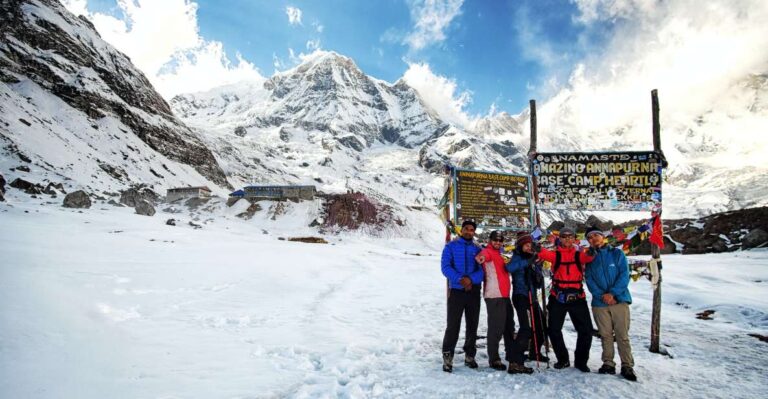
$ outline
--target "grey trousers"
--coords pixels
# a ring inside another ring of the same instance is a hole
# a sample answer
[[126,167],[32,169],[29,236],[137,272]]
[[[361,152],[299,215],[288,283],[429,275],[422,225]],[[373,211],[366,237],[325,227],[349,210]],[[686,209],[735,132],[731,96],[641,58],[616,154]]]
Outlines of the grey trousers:
[[614,356],[614,340],[617,345],[622,367],[634,367],[634,361],[628,333],[630,326],[630,311],[628,303],[620,303],[603,307],[592,307],[593,316],[597,325],[602,341],[602,363],[610,367],[615,367]]
[[485,298],[488,319],[487,346],[489,363],[500,360],[499,349],[499,342],[503,336],[506,355],[505,360],[522,364],[522,351],[514,340],[515,323],[513,307],[509,298]]

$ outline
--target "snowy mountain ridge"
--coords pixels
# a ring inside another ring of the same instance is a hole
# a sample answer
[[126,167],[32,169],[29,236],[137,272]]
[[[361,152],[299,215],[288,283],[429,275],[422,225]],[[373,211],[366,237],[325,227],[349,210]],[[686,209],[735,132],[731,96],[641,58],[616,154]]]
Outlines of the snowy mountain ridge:
[[236,186],[254,183],[288,183],[315,184],[324,192],[360,191],[400,208],[411,206],[433,206],[442,194],[444,179],[441,172],[446,163],[471,168],[525,172],[523,154],[510,139],[510,134],[519,139],[520,130],[509,132],[508,127],[519,128],[517,120],[507,114],[500,114],[498,118],[477,122],[483,131],[482,135],[445,122],[422,99],[417,91],[401,80],[392,84],[366,76],[349,58],[333,52],[317,51],[296,67],[263,81],[228,86],[205,92],[174,97],[170,102],[175,114],[198,131],[216,155],[231,182]]
[[[18,4],[3,3],[3,40],[0,46],[1,168],[8,182],[19,176],[42,182],[63,182],[72,189],[85,188],[95,195],[113,194],[130,185],[146,184],[162,194],[166,188],[187,185],[209,185],[222,196],[231,188],[252,184],[314,184],[325,193],[362,192],[395,208],[406,219],[416,208],[431,213],[444,190],[443,168],[446,163],[465,168],[526,174],[527,170],[528,110],[516,115],[500,113],[473,120],[464,127],[446,122],[403,78],[392,84],[364,74],[350,58],[331,51],[316,50],[295,67],[263,80],[225,86],[202,93],[180,95],[166,103],[127,58],[101,39],[88,20],[73,16],[54,0],[29,1]],[[670,163],[665,182],[665,212],[668,217],[686,217],[767,204],[764,187],[768,186],[768,171],[757,155],[765,144],[745,143],[714,135],[713,130],[731,127],[754,130],[764,126],[768,110],[768,77],[756,74],[734,84],[709,111],[692,120],[675,114],[663,122],[663,146]],[[539,150],[638,150],[650,148],[650,134],[639,134],[647,121],[632,119],[612,129],[578,132],[578,99],[566,91],[539,106]],[[650,112],[642,111],[642,118],[650,119]],[[17,168],[29,164],[30,172]]]

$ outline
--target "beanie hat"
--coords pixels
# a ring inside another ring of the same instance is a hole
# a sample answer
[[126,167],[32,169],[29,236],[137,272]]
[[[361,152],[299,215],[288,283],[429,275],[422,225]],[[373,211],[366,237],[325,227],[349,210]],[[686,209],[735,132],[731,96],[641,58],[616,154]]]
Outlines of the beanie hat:
[[602,236],[604,236],[603,232],[598,228],[593,226],[587,229],[585,234],[586,238],[591,238],[589,237],[595,234],[598,234]]
[[517,248],[521,248],[527,243],[531,243],[533,242],[532,237],[528,234],[525,234],[518,236],[515,245]]
[[575,235],[575,233],[573,229],[567,227],[563,227],[565,228],[560,229],[559,234],[560,236],[567,235]]
[[474,228],[476,229],[477,227],[476,223],[472,220],[464,220],[462,224],[462,228],[468,225],[470,225]]
[[489,236],[489,240],[493,241],[493,240],[501,238],[502,239],[504,238],[503,233],[501,230],[494,230],[496,231],[492,231]]

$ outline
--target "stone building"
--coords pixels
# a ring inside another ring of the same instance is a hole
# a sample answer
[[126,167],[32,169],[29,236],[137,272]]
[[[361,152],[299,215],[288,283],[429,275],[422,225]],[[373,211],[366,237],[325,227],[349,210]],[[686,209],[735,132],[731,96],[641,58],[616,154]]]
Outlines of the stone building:
[[208,187],[204,186],[199,186],[197,187],[188,187],[172,188],[167,190],[166,201],[171,202],[181,199],[196,198],[207,198],[211,196],[211,191]]
[[315,196],[317,192],[315,186],[311,185],[301,186],[303,185],[280,185],[268,186],[247,186],[230,194],[230,198],[245,198],[255,200],[312,200]]

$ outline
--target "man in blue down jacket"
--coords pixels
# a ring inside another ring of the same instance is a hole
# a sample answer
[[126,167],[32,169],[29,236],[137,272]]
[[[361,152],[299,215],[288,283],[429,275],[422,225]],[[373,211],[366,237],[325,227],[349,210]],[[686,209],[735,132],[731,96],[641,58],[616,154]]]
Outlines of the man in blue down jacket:
[[441,264],[442,274],[447,278],[448,286],[447,323],[442,346],[443,358],[443,371],[452,372],[453,357],[460,330],[462,313],[466,319],[465,342],[463,349],[465,353],[465,365],[470,368],[477,368],[479,364],[475,361],[477,332],[481,303],[481,284],[484,278],[483,268],[474,260],[481,248],[473,241],[476,227],[475,222],[467,220],[462,223],[461,236],[446,244],[442,253]]
[[629,269],[627,260],[622,250],[611,246],[605,243],[603,234],[599,229],[592,227],[587,230],[586,235],[591,247],[590,251],[594,253],[594,259],[587,264],[585,274],[586,283],[592,295],[592,311],[602,342],[602,358],[603,364],[597,373],[604,374],[615,374],[614,349],[614,335],[621,361],[621,375],[628,380],[633,381],[637,379],[633,369],[634,363],[628,332],[630,325],[630,311],[629,306],[632,302],[629,287]]

